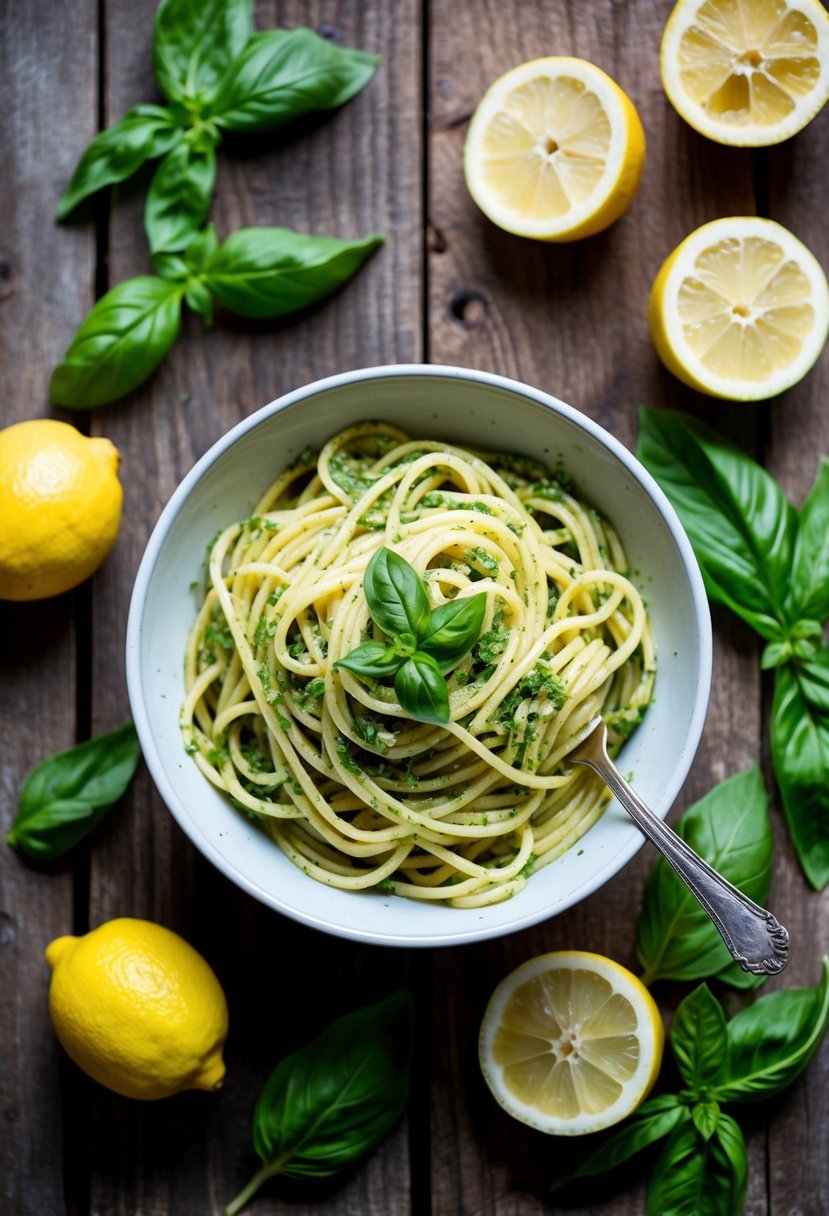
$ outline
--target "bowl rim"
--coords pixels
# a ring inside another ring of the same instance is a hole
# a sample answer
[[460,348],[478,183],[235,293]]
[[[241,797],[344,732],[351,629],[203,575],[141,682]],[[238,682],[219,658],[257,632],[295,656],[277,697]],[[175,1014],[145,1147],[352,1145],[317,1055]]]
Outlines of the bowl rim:
[[668,787],[661,817],[667,816],[690,769],[700,741],[708,706],[712,671],[713,641],[710,610],[701,572],[689,540],[670,501],[649,472],[629,449],[589,416],[539,388],[500,374],[452,365],[405,363],[362,367],[315,380],[277,397],[230,428],[199,458],[173,491],[150,535],[136,575],[128,613],[125,653],[128,696],[144,759],[153,782],[164,803],[190,841],[225,877],[273,910],[297,922],[344,939],[370,944],[413,948],[461,945],[519,932],[559,914],[590,896],[624,868],[645,842],[644,835],[633,836],[629,846],[616,852],[611,860],[562,903],[529,912],[504,925],[475,925],[456,933],[421,933],[414,937],[344,925],[326,916],[284,905],[271,891],[265,890],[225,858],[206,834],[193,834],[192,821],[165,770],[157,750],[144,697],[140,655],[143,614],[150,583],[160,552],[184,502],[208,470],[243,436],[282,411],[306,399],[358,382],[388,378],[416,377],[465,380],[523,396],[573,423],[614,456],[654,503],[676,547],[687,578],[698,638],[698,666],[692,713],[679,762]]

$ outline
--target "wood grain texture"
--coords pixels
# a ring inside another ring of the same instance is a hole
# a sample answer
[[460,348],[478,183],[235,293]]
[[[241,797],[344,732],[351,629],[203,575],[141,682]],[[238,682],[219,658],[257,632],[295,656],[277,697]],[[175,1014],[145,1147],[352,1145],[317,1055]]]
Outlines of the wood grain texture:
[[[752,154],[718,147],[693,133],[670,108],[658,79],[658,46],[671,3],[589,4],[475,0],[460,7],[434,0],[430,15],[429,348],[432,361],[488,368],[530,382],[577,406],[631,447],[635,442],[637,406],[642,403],[696,412],[721,425],[721,409],[683,389],[658,363],[647,330],[645,311],[649,287],[664,257],[694,227],[720,214],[751,214],[755,208]],[[611,229],[589,240],[561,246],[528,242],[496,229],[476,208],[463,186],[462,149],[470,115],[487,86],[507,69],[527,59],[553,54],[585,57],[608,71],[634,100],[644,124],[649,149],[640,193],[629,213]],[[619,876],[579,906],[544,925],[485,947],[435,959],[435,1054],[433,1216],[526,1216],[544,1210],[545,1190],[568,1146],[513,1123],[496,1107],[480,1080],[476,1055],[477,1029],[494,984],[523,960],[548,949],[595,949],[635,968],[634,931],[644,879],[654,861],[647,847]],[[718,781],[756,761],[762,720],[756,644],[745,627],[717,612],[714,673],[708,722],[693,770],[677,803],[676,815]],[[751,1175],[746,1213],[766,1213],[765,1126],[757,1120],[747,1128]],[[590,1210],[619,1216],[644,1210],[643,1182],[613,1196],[588,1190]],[[754,420],[743,413],[724,422],[730,435],[756,447]],[[683,992],[665,987],[658,994],[667,1014]],[[452,1032],[442,1029],[448,1002]],[[586,1209],[565,1206],[559,1209],[574,1216]]]
[[[0,191],[0,428],[48,412],[48,375],[92,298],[95,235],[87,228],[57,228],[53,210],[73,166],[75,153],[97,130],[93,85],[97,60],[95,4],[80,0],[74,11],[83,33],[70,41],[50,18],[53,6],[38,0],[24,6],[3,3],[0,7],[0,85],[3,97],[3,187]],[[48,971],[42,953],[49,940],[73,929],[73,883],[71,866],[31,867],[5,844],[0,849],[0,991],[4,995],[1,1077],[3,1135],[0,1139],[0,1209],[19,1216],[61,1211],[64,1203],[61,1056],[47,1010]],[[0,824],[4,837],[16,812],[20,787],[27,772],[47,754],[75,743],[75,597],[70,594],[36,604],[0,604],[0,737],[3,741],[0,774]],[[74,98],[72,110],[56,122],[54,82],[59,75]]]
[[[264,4],[257,8],[257,28],[308,25],[343,43],[382,53],[384,62],[366,91],[341,110],[268,136],[228,139],[219,150],[218,184],[211,215],[222,239],[243,225],[281,225],[348,238],[376,231],[389,234],[389,242],[337,296],[293,320],[263,325],[224,314],[206,336],[198,319],[188,316],[178,345],[151,382],[129,399],[95,415],[95,431],[111,436],[122,452],[126,495],[125,523],[108,577],[95,589],[94,717],[96,728],[128,713],[122,663],[129,594],[146,539],[164,502],[195,459],[239,419],[290,388],[351,367],[421,358],[421,152],[418,126],[409,122],[420,110],[420,51],[417,6],[408,0],[393,13],[383,4],[333,3]],[[128,1103],[90,1086],[92,1162],[91,1211],[146,1216],[215,1212],[233,1197],[258,1166],[250,1141],[250,1118],[261,1086],[280,1058],[307,1041],[338,1015],[384,995],[404,982],[405,959],[398,954],[358,947],[302,929],[250,900],[203,861],[172,820],[145,773],[135,783],[120,819],[107,825],[94,856],[91,884],[91,923],[126,914],[150,917],[182,933],[213,965],[229,997],[231,1029],[226,1052],[228,1078],[220,1096],[192,1094],[149,1107]],[[400,1214],[410,1211],[407,1130],[404,1124],[362,1170],[338,1187],[320,1191],[271,1183],[259,1203],[261,1211]],[[149,51],[155,3],[107,3],[106,106],[109,122],[138,100],[155,98]],[[113,210],[110,232],[110,282],[146,271],[148,262],[141,218],[143,191],[126,191]]]
[[[771,1111],[769,1119],[769,1195],[772,1212],[791,1212],[793,1216],[815,1216],[829,1210],[829,1156],[826,1137],[829,1126],[829,1042],[825,1041],[808,1071]],[[781,482],[792,500],[799,506],[812,484],[821,454],[829,454],[829,351],[825,350],[813,370],[799,385],[766,407],[768,432],[766,465]],[[829,153],[829,117],[825,112],[795,139],[767,153],[768,194],[766,214],[790,228],[829,271],[829,236],[826,225],[826,187],[815,167],[826,164]],[[829,889],[819,894],[810,889],[796,860],[777,795],[775,890],[782,920],[789,928],[793,943],[791,963],[785,977],[786,985],[814,985],[819,979],[819,957],[829,954]],[[767,730],[773,682],[767,681]]]

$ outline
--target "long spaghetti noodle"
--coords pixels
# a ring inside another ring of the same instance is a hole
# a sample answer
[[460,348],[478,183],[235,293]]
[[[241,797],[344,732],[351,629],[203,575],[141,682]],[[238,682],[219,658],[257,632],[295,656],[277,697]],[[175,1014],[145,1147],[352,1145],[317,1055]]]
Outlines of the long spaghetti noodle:
[[[567,754],[582,727],[601,710],[617,747],[639,722],[651,698],[655,664],[651,631],[642,598],[628,577],[626,555],[610,524],[576,497],[567,479],[524,457],[477,453],[435,441],[413,439],[386,423],[363,423],[335,435],[318,454],[306,452],[273,483],[249,518],[223,529],[210,550],[205,597],[188,640],[185,663],[187,697],[181,716],[185,745],[204,775],[265,829],[290,860],[318,881],[349,890],[379,890],[471,908],[513,896],[532,873],[568,849],[600,816],[609,796],[598,778],[583,767],[567,767]],[[412,721],[397,703],[391,683],[360,678],[332,664],[366,640],[382,640],[368,613],[361,580],[371,555],[384,544],[398,552],[425,578],[433,608],[457,596],[487,593],[487,613],[478,643],[447,678],[451,721],[442,727]]]

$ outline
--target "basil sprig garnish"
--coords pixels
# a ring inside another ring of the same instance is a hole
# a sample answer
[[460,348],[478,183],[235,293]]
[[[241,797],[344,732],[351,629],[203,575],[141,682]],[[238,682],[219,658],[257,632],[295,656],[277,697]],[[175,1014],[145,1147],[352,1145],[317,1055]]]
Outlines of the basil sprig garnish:
[[829,612],[829,460],[822,460],[813,486],[800,511],[791,504],[776,481],[749,456],[697,420],[673,412],[642,410],[637,454],[673,503],[694,548],[710,598],[728,607],[749,624],[765,641],[761,667],[776,670],[771,723],[772,761],[792,839],[803,870],[814,888],[821,889],[829,882],[829,650],[822,639]]
[[145,228],[152,253],[183,251],[206,219],[215,180],[215,151],[224,131],[257,131],[275,128],[311,110],[327,110],[343,104],[361,90],[373,76],[379,57],[332,43],[306,28],[253,33],[251,0],[162,0],[156,15],[153,42],[153,65],[158,85],[169,106],[141,105],[132,108],[111,128],[97,136],[83,154],[57,210],[57,219],[65,219],[82,200],[108,185],[126,180],[148,161],[164,157],[152,181],[145,209]]
[[412,1019],[409,994],[401,991],[381,1002],[338,1019],[315,1040],[281,1061],[265,1084],[253,1115],[253,1144],[263,1165],[225,1210],[225,1216],[236,1216],[265,1181],[278,1174],[296,1178],[325,1178],[334,1176],[368,1155],[380,1144],[402,1115],[407,1101]]
[[8,843],[34,860],[47,861],[61,857],[87,836],[101,821],[110,809],[124,794],[134,774],[141,754],[136,731],[131,722],[121,728],[82,743],[49,757],[36,766],[27,777],[20,793],[18,813],[6,838]]
[[424,582],[411,565],[400,555],[384,546],[375,553],[368,564],[364,579],[364,590],[371,618],[388,639],[387,643],[372,641],[360,645],[333,664],[364,678],[384,679],[393,676],[395,693],[402,708],[417,721],[439,724],[449,721],[448,689],[443,677],[461,661],[479,638],[485,617],[487,596],[483,593],[449,602],[432,611]]
[[725,1104],[754,1102],[778,1095],[798,1077],[814,1054],[829,1026],[829,959],[824,959],[822,977],[818,987],[783,991],[763,996],[729,1020],[705,983],[699,986],[679,1005],[671,1026],[670,1043],[684,1088],[649,1099],[617,1129],[603,1136],[581,1162],[560,1175],[553,1184],[554,1192],[577,1179],[604,1173],[660,1140],[667,1139],[651,1175],[647,1203],[647,1216],[664,1216],[664,1212],[726,1216],[740,1216],[745,1196],[748,1166],[744,1137],[737,1121],[722,1108]]
[[[306,236],[281,228],[254,228],[240,230],[219,247],[211,224],[192,241],[184,256],[163,253],[154,260],[160,276],[139,276],[118,284],[95,304],[75,335],[61,363],[54,369],[49,390],[54,404],[68,408],[85,409],[111,402],[131,391],[151,375],[178,337],[183,299],[209,325],[212,321],[214,298],[236,313],[259,318],[277,317],[307,306],[344,284],[383,241],[378,235],[351,242],[325,237]],[[163,222],[174,224],[177,218],[171,212]]]
[[[740,988],[756,988],[765,978],[747,974],[731,958],[717,930],[690,891],[664,859],[658,859],[646,884],[638,928],[637,953],[644,970],[641,978],[648,985],[657,980],[693,981],[712,976]],[[748,896],[762,904],[768,894],[771,878],[772,841],[767,797],[761,773],[755,766],[720,783],[680,817],[674,829],[699,855]]]

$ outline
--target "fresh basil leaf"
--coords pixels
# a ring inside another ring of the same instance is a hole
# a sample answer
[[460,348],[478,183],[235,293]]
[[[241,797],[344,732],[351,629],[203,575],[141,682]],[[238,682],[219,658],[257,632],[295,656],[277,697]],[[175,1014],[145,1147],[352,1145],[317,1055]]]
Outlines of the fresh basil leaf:
[[736,989],[747,992],[751,992],[760,988],[769,977],[761,974],[760,975],[744,971],[736,961],[732,961],[710,978],[727,984]]
[[185,299],[189,307],[201,316],[206,326],[210,327],[213,322],[213,298],[202,282],[194,278],[189,278],[185,285]]
[[264,1181],[277,1173],[300,1178],[324,1178],[336,1175],[377,1148],[401,1116],[406,1106],[411,1045],[411,1003],[407,993],[400,992],[377,1004],[338,1019],[315,1040],[282,1061],[268,1079],[257,1102],[253,1122],[253,1144],[264,1165],[225,1211],[226,1216],[235,1216]]
[[413,635],[417,643],[424,637],[429,627],[431,613],[427,591],[421,577],[403,557],[384,546],[374,554],[368,564],[364,578],[364,591],[372,620],[393,640],[405,634]]
[[747,1156],[741,1130],[728,1115],[721,1114],[714,1135],[708,1140],[704,1139],[692,1122],[678,1127],[667,1142],[651,1176],[647,1200],[647,1216],[740,1216],[744,1203],[747,1180]]
[[362,90],[374,74],[379,58],[359,50],[340,46],[320,37],[308,28],[276,30],[254,35],[230,67],[208,111],[219,125],[234,131],[255,131],[275,128],[304,113],[338,107]]
[[786,621],[798,516],[776,481],[751,458],[703,424],[687,416],[669,411],[641,410],[637,454],[669,498],[691,540],[710,597],[732,609],[766,639],[778,641]]
[[692,1109],[692,1113],[694,1124],[705,1141],[709,1140],[716,1130],[718,1126],[721,1114],[719,1104],[715,1101],[703,1101],[696,1103]]
[[429,723],[442,724],[449,721],[449,704],[447,687],[437,662],[430,656],[417,652],[406,660],[395,676],[394,688],[401,706],[409,715],[417,720]]
[[304,308],[335,290],[348,280],[383,241],[382,237],[374,236],[353,242],[342,241],[329,237],[301,235],[288,229],[262,227],[242,229],[233,234],[216,252],[204,269],[205,282],[213,294],[229,309],[246,316],[262,319],[277,317]]
[[182,137],[182,129],[177,126],[170,111],[159,105],[143,104],[132,108],[112,127],[100,133],[87,147],[80,159],[65,193],[59,202],[56,214],[58,220],[64,220],[82,200],[106,186],[130,178],[145,161],[166,154]]
[[342,667],[360,676],[380,679],[394,675],[406,660],[404,656],[392,647],[376,642],[367,642],[355,648],[345,657],[336,661],[333,665],[336,668]]
[[8,843],[35,860],[52,860],[62,856],[87,836],[122,796],[134,774],[141,754],[135,727],[129,723],[117,730],[90,740],[47,758],[34,768],[25,781],[20,794],[18,814],[6,839]]
[[216,168],[215,151],[210,147],[196,150],[189,141],[181,141],[161,162],[152,178],[145,203],[144,224],[150,250],[154,253],[185,250],[199,232],[207,215],[215,182]]
[[575,1166],[566,1167],[553,1182],[550,1190],[554,1192],[576,1179],[608,1172],[671,1133],[684,1122],[690,1124],[690,1111],[675,1095],[660,1095],[648,1100],[617,1129],[603,1138],[598,1148],[592,1148],[585,1160]]
[[726,1065],[728,1042],[725,1016],[719,1003],[711,993],[706,984],[701,984],[681,1002],[673,1018],[670,1031],[670,1040],[681,1075],[696,1097],[704,1089],[714,1084],[723,1075]]
[[[767,896],[771,878],[772,841],[766,793],[759,768],[753,767],[720,783],[681,817],[675,831],[714,868],[753,900],[762,903]],[[644,970],[643,979],[648,985],[658,979],[693,980],[718,975],[730,980],[736,968],[715,926],[669,864],[659,858],[647,882],[638,927],[637,953]]]
[[452,670],[471,649],[480,635],[486,611],[487,599],[485,594],[481,593],[468,598],[456,599],[441,606],[432,612],[427,632],[419,644],[419,649],[435,658],[443,674]]
[[172,282],[186,283],[190,276],[190,271],[185,261],[179,254],[165,253],[158,253],[152,257],[153,266],[159,276]]
[[184,255],[185,263],[192,273],[199,274],[206,268],[207,264],[219,248],[214,224],[207,224],[190,242],[187,246]]
[[735,1016],[728,1024],[728,1076],[716,1085],[714,1093],[718,1101],[757,1101],[776,1095],[789,1086],[804,1069],[820,1044],[829,1024],[829,959],[824,959],[821,983],[815,988],[793,989],[762,996]]
[[829,458],[824,457],[821,461],[815,481],[799,513],[799,526],[795,543],[789,601],[789,619],[812,618],[822,622],[829,618]]
[[811,708],[829,713],[829,647],[822,646],[813,659],[796,663],[797,678],[802,697]]
[[110,402],[126,394],[148,378],[169,350],[179,334],[183,285],[150,276],[140,276],[120,283],[97,302],[77,331],[62,361],[53,371],[50,386],[51,399],[54,404],[68,408],[87,409]]
[[241,54],[252,35],[252,0],[162,0],[156,13],[152,51],[154,72],[161,92],[171,101],[206,101],[214,95],[221,80],[236,58]]
[[808,881],[820,891],[829,883],[829,714],[810,705],[805,695],[796,666],[790,663],[776,669],[771,721],[771,747],[774,770],[781,792],[785,814],[799,860]]

